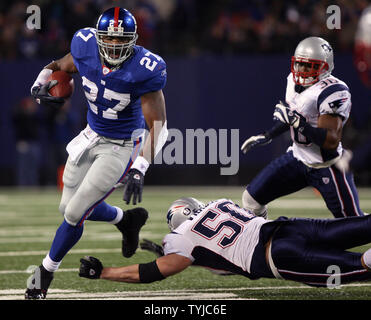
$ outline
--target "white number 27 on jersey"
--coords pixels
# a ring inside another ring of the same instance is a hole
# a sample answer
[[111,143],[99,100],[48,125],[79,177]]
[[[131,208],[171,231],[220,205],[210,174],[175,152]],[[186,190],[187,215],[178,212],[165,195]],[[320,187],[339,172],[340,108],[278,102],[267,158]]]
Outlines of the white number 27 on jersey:
[[[147,52],[144,57],[139,61],[140,65],[144,65],[145,67],[151,71],[153,71],[157,65],[158,63],[157,60],[158,61],[162,61],[160,60],[162,59],[158,56],[150,52]],[[151,60],[149,57],[149,56],[153,56],[156,59],[157,61]]]
[[[119,101],[113,108],[109,108],[105,110],[103,110],[102,114],[103,118],[110,119],[118,119],[118,112],[123,110],[130,102],[130,94],[124,93],[119,93],[104,87],[103,98],[104,98],[110,101],[115,100]],[[82,85],[87,87],[89,90],[84,89],[84,92],[89,104],[91,111],[98,115],[98,107],[93,103],[96,101],[98,94],[98,88],[96,84],[88,79],[84,75],[82,78]]]

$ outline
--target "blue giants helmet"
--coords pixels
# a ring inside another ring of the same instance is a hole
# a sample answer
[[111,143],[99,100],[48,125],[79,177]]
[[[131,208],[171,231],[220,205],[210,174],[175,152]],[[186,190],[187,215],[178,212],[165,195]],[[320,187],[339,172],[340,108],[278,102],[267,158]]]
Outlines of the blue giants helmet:
[[[115,66],[120,64],[126,60],[131,55],[133,46],[134,46],[138,37],[136,20],[132,14],[126,9],[118,7],[114,7],[109,9],[102,13],[97,22],[96,29],[96,37],[100,55],[108,63]],[[113,39],[120,39],[114,43]]]

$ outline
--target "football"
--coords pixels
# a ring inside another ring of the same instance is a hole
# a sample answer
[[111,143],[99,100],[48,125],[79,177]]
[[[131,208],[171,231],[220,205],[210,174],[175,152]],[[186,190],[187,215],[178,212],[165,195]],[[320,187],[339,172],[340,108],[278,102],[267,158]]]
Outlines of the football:
[[52,73],[48,79],[48,81],[57,80],[58,82],[55,86],[50,89],[49,92],[52,96],[57,97],[68,98],[72,95],[74,88],[74,83],[73,79],[67,72],[63,71],[56,71]]

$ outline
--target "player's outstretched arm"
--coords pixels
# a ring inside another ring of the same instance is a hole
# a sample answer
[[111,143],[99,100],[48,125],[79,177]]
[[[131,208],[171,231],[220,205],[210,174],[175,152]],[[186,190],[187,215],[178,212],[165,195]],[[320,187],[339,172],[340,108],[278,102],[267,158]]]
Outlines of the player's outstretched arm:
[[31,88],[31,93],[38,103],[43,103],[43,104],[51,107],[58,108],[62,106],[65,102],[64,98],[58,97],[54,97],[49,94],[49,90],[58,83],[56,80],[48,81],[49,76],[55,71],[64,71],[69,73],[73,73],[78,72],[74,64],[73,59],[71,53],[58,60],[52,62],[43,68],[43,69],[39,74],[36,80]]
[[146,93],[141,97],[142,111],[146,122],[150,132],[144,144],[141,154],[137,157],[127,175],[124,179],[122,183],[124,186],[124,193],[123,200],[129,205],[132,195],[134,206],[137,202],[141,202],[144,182],[144,175],[155,156],[165,143],[168,135],[166,119],[166,112],[164,95],[161,89],[160,91]]
[[80,263],[79,276],[91,279],[103,279],[113,281],[132,283],[149,283],[161,280],[169,276],[173,275],[182,271],[192,264],[191,260],[183,256],[175,254],[171,254],[159,258],[149,263],[132,265],[121,267],[103,267],[102,263],[96,258],[88,256],[80,259]]
[[241,151],[245,154],[252,148],[258,146],[264,146],[272,142],[272,140],[284,132],[286,132],[289,128],[289,126],[285,124],[280,121],[275,120],[274,125],[267,131],[261,134],[256,136],[252,136],[244,141],[244,142],[241,147]]

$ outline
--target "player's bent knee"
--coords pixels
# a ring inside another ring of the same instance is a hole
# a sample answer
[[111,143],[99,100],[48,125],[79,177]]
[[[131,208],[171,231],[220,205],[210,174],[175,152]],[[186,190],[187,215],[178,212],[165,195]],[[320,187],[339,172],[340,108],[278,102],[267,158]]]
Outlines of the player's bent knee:
[[64,218],[66,222],[72,226],[76,226],[80,220],[81,220],[82,216],[74,214],[71,212],[67,210],[64,215]]
[[249,193],[246,189],[243,193],[242,197],[242,201],[243,207],[244,208],[251,211],[255,214],[259,216],[265,215],[267,211],[267,207],[266,205],[262,205],[255,200]]
[[85,213],[80,210],[77,210],[76,205],[75,207],[69,204],[69,205],[66,206],[64,213],[64,218],[68,224],[69,224],[72,226],[76,226],[79,222]]
[[58,208],[60,213],[63,215],[64,215],[66,207],[66,204],[62,203],[60,203],[59,208]]

